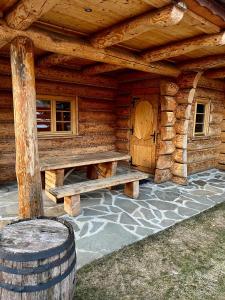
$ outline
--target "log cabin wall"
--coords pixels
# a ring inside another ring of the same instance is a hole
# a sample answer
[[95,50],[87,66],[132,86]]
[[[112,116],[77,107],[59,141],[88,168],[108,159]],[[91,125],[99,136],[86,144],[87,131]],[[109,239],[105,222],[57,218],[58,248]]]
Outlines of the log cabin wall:
[[[115,109],[115,97],[116,91],[115,87],[96,87],[72,84],[58,83],[43,81],[36,81],[37,95],[62,96],[62,99],[71,96],[75,99],[78,95],[78,136],[63,137],[57,136],[39,138],[39,153],[41,157],[60,156],[77,154],[100,152],[115,150],[115,124],[116,120]],[[1,76],[0,91],[0,154],[0,182],[15,180],[15,145],[14,128],[13,105],[11,90],[11,77]]]
[[[187,157],[188,167],[188,175],[210,169],[218,167],[219,154],[221,147],[221,137],[223,139],[223,134],[221,135],[222,122],[223,118],[224,105],[225,101],[224,89],[224,85],[221,81],[210,80],[203,77],[199,81],[191,108],[191,117],[189,122],[188,133]],[[200,101],[204,101],[209,104],[208,131],[207,136],[199,137],[193,137],[194,126],[195,112],[195,107],[196,101]],[[220,156],[220,162],[224,161],[222,160],[223,156]]]
[[221,124],[221,144],[219,148],[219,157],[218,168],[221,170],[225,170],[225,104],[224,102],[223,109],[223,120]]

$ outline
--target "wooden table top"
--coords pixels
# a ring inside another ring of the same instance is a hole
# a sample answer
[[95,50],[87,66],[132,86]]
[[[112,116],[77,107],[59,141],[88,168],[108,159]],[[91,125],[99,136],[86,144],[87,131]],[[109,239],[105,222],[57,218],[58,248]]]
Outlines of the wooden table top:
[[118,152],[110,151],[108,152],[104,152],[85,154],[70,156],[51,157],[46,159],[40,159],[40,169],[41,171],[52,170],[70,168],[95,164],[109,162],[117,161],[128,160],[130,159],[130,155]]

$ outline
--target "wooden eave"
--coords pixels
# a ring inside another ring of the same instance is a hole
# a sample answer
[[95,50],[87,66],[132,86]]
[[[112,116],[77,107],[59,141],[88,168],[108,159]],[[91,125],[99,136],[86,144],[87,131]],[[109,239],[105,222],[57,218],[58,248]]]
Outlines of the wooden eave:
[[[35,47],[35,58],[37,67],[69,69],[79,71],[88,76],[118,74],[122,79],[122,75],[130,69],[135,69],[137,74],[147,72],[152,76],[178,76],[180,72],[179,65],[194,59],[223,54],[225,50],[225,45],[222,40],[214,44],[211,37],[222,34],[225,23],[225,11],[221,5],[216,5],[214,0],[185,0],[177,3],[169,0],[158,0],[120,1],[120,7],[119,11],[117,0],[102,1],[98,0],[88,0],[84,2],[80,0],[47,0],[43,11],[34,0],[0,0],[0,12],[3,16],[3,21],[9,28],[3,33],[5,40],[0,40],[0,57],[8,56],[10,39],[17,35],[25,35],[32,39],[42,38],[42,33],[46,34],[43,42],[52,39],[50,47],[46,47],[37,41],[34,41]],[[98,50],[95,39],[106,32],[121,30],[126,30],[117,42],[109,42],[110,46],[105,46]],[[197,39],[201,36],[205,37],[206,42],[202,48],[200,43],[195,48],[190,48],[187,52],[177,51],[171,52],[169,47],[177,44],[185,47],[187,41]],[[84,45],[84,51],[90,51],[90,55],[83,55],[82,51],[78,51],[76,56],[66,48],[63,52],[53,45],[57,43],[57,38],[59,43],[75,40],[74,48]],[[153,20],[153,24],[147,31],[139,22],[144,15],[150,16],[162,12],[162,18],[157,21]],[[29,2],[38,7],[36,12],[31,14],[20,12],[24,2],[29,10]],[[127,36],[128,30],[134,30],[129,26],[136,21],[140,29],[132,36]],[[181,15],[176,18],[171,14],[171,25],[167,19],[170,9]],[[156,58],[160,49],[168,54]],[[154,56],[147,57],[146,53],[154,53]],[[20,14],[25,18],[19,23]],[[212,42],[207,45],[207,40],[211,38]],[[59,56],[55,61],[52,56]],[[110,64],[110,54],[113,60]],[[18,30],[16,34],[12,30]],[[112,57],[118,55],[118,59]],[[128,60],[124,64],[123,59]],[[98,55],[94,55],[95,50]],[[169,55],[174,52],[174,56]]]

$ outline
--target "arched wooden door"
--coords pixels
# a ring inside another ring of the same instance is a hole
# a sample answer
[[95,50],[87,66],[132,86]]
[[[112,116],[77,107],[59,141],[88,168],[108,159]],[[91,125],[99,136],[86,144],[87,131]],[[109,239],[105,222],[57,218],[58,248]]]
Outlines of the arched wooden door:
[[158,101],[155,99],[141,99],[141,98],[135,101],[132,114],[132,133],[131,138],[130,149],[132,160],[132,164],[139,169],[150,173],[154,173],[156,164],[156,144],[157,130],[158,108]]

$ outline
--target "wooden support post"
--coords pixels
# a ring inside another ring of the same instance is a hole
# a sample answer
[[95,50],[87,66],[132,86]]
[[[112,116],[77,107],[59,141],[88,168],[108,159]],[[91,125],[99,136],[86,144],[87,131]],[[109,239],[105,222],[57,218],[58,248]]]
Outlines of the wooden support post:
[[110,177],[115,175],[116,174],[117,166],[117,161],[113,162],[101,163],[96,165],[92,165],[88,166],[87,173],[87,177],[90,179],[97,179]]
[[130,182],[125,184],[124,192],[127,196],[132,198],[137,199],[139,195],[139,181],[133,181],[135,182]]
[[49,198],[55,202],[57,203],[62,201],[64,199],[58,199],[51,194],[48,190],[52,188],[59,187],[59,186],[63,186],[64,180],[64,169],[59,169],[57,170],[45,171],[45,192],[48,198]]
[[37,132],[36,113],[36,95],[35,86],[34,63],[33,44],[31,40],[26,37],[18,37],[11,43],[11,61],[12,75],[13,91],[14,113],[15,134],[16,150],[16,171],[18,186],[19,214],[21,218],[34,217],[43,215],[42,189],[38,150]]
[[71,216],[78,216],[80,213],[80,194],[78,194],[76,195],[64,197],[64,208],[65,212],[66,212]]

